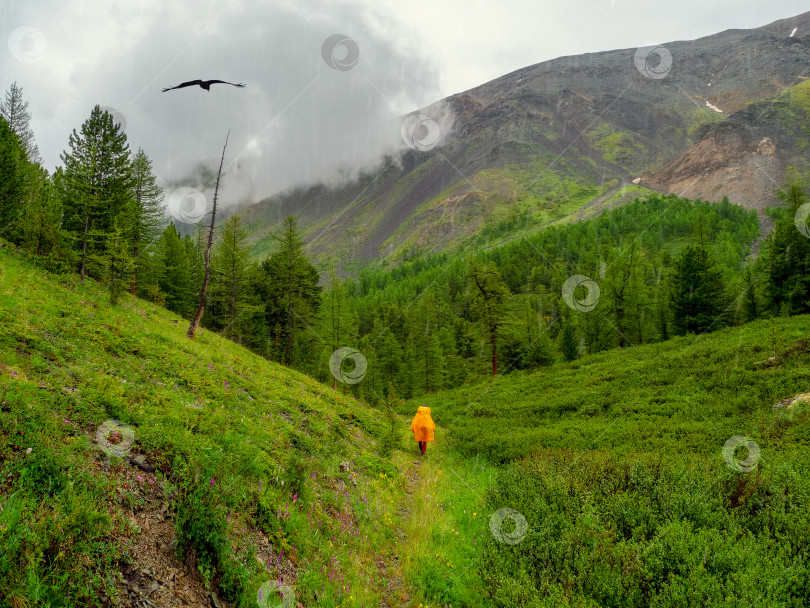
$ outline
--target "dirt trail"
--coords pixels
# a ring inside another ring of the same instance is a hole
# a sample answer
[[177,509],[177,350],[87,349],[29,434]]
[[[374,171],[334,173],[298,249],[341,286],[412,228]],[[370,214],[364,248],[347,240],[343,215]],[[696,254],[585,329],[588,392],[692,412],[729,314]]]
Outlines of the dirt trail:
[[[397,526],[395,533],[395,544],[392,550],[380,556],[377,561],[379,575],[381,579],[387,580],[386,593],[380,604],[380,608],[401,608],[408,605],[413,594],[403,574],[403,561],[400,557],[409,541],[401,526]],[[423,462],[418,455],[415,460],[408,454],[408,465],[404,473],[405,488],[404,493],[404,499],[397,510],[397,514],[403,524],[410,518],[414,494],[422,483],[420,468]]]

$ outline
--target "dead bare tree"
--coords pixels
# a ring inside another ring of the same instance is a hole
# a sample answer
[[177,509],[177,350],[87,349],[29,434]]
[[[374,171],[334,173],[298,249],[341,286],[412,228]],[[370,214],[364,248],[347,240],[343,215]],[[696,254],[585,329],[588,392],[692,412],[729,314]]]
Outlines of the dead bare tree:
[[199,296],[198,305],[195,313],[187,332],[187,337],[194,339],[197,330],[205,309],[207,294],[207,290],[211,274],[210,253],[213,241],[217,204],[218,190],[220,182],[222,168],[224,161],[225,149],[226,149],[230,131],[229,130],[223,150],[214,193],[212,215],[211,223],[209,228],[205,254],[205,272],[204,279]]

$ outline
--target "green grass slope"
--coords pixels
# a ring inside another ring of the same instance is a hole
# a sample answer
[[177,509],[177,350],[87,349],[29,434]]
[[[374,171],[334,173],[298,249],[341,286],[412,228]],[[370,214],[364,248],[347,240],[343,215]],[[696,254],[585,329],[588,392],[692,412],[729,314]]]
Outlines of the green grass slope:
[[[259,589],[268,603],[279,580],[294,590],[296,601],[306,606],[376,606],[390,594],[386,580],[377,573],[393,557],[407,458],[393,449],[391,418],[301,374],[269,362],[203,329],[193,342],[185,337],[186,321],[152,304],[127,296],[113,309],[103,288],[91,281],[82,287],[76,275],[52,276],[4,247],[0,249],[0,606],[134,606],[147,597],[157,606],[209,603],[208,592],[225,606],[255,606]],[[110,419],[120,426],[104,439],[99,427]],[[141,455],[144,471],[129,459]]]
[[[424,396],[409,404],[406,411],[424,403],[433,409],[435,421],[446,426],[456,447],[464,453],[490,455],[493,461],[504,461],[525,455],[539,447],[567,447],[580,450],[609,449],[620,453],[655,452],[677,446],[679,450],[713,454],[721,437],[742,433],[754,436],[768,429],[775,434],[773,407],[779,400],[810,390],[810,347],[808,343],[809,317],[805,315],[771,321],[758,321],[739,328],[726,328],[710,334],[676,338],[660,343],[606,351],[564,364],[558,364],[529,373],[521,372],[495,377],[483,383]],[[790,441],[810,442],[810,427],[792,427]],[[773,355],[774,347],[781,360],[777,366],[766,368],[756,363]],[[489,428],[498,429],[497,433],[480,432]]]
[[[601,353],[531,373],[518,372],[483,383],[429,395],[402,405],[402,413],[424,404],[432,408],[433,419],[446,430],[451,449],[466,456],[467,469],[478,470],[501,461],[491,477],[470,485],[486,495],[485,508],[492,533],[479,538],[476,566],[482,582],[482,607],[564,607],[807,606],[810,576],[810,399],[785,408],[784,401],[810,391],[809,317],[801,316],[758,322],[705,335],[676,338],[663,343]],[[467,535],[443,546],[444,553],[470,551],[476,539]],[[454,604],[469,588],[462,584],[442,590],[442,598]]]

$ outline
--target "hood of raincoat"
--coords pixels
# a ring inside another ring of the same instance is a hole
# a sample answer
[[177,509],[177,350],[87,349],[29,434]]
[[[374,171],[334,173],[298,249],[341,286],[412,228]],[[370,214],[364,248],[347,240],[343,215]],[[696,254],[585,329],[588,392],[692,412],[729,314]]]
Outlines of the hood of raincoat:
[[412,422],[411,429],[414,433],[415,439],[417,441],[433,441],[435,425],[430,415],[431,409],[425,406],[419,406]]

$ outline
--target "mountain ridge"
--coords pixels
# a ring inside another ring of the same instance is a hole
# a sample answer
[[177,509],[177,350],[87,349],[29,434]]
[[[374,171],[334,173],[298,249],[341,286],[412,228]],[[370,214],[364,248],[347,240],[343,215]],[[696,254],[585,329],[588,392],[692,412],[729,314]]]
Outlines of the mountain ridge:
[[[342,187],[314,186],[275,195],[239,211],[250,227],[254,255],[261,256],[272,246],[266,232],[290,212],[299,216],[309,251],[322,270],[334,265],[345,274],[357,266],[377,259],[393,263],[417,250],[455,249],[503,222],[515,225],[515,235],[570,216],[601,196],[613,196],[634,182],[668,194],[678,187],[677,179],[670,183],[665,167],[712,135],[711,126],[727,121],[750,105],[778,97],[807,78],[810,61],[810,12],[752,29],[731,29],[694,40],[665,43],[657,66],[653,55],[638,62],[637,49],[619,49],[558,58],[531,65],[438,101],[412,114],[437,117],[449,108],[455,121],[443,144],[427,151],[409,150],[397,158],[387,158],[377,169]],[[780,182],[808,138],[803,134],[787,145],[760,123],[754,131],[770,138],[775,147],[770,170]],[[729,200],[750,207],[757,201],[774,204],[772,183],[766,188],[729,188]],[[723,187],[692,188],[696,195],[723,198]],[[793,38],[787,37],[793,27],[799,28]],[[790,129],[784,120],[779,128]]]

